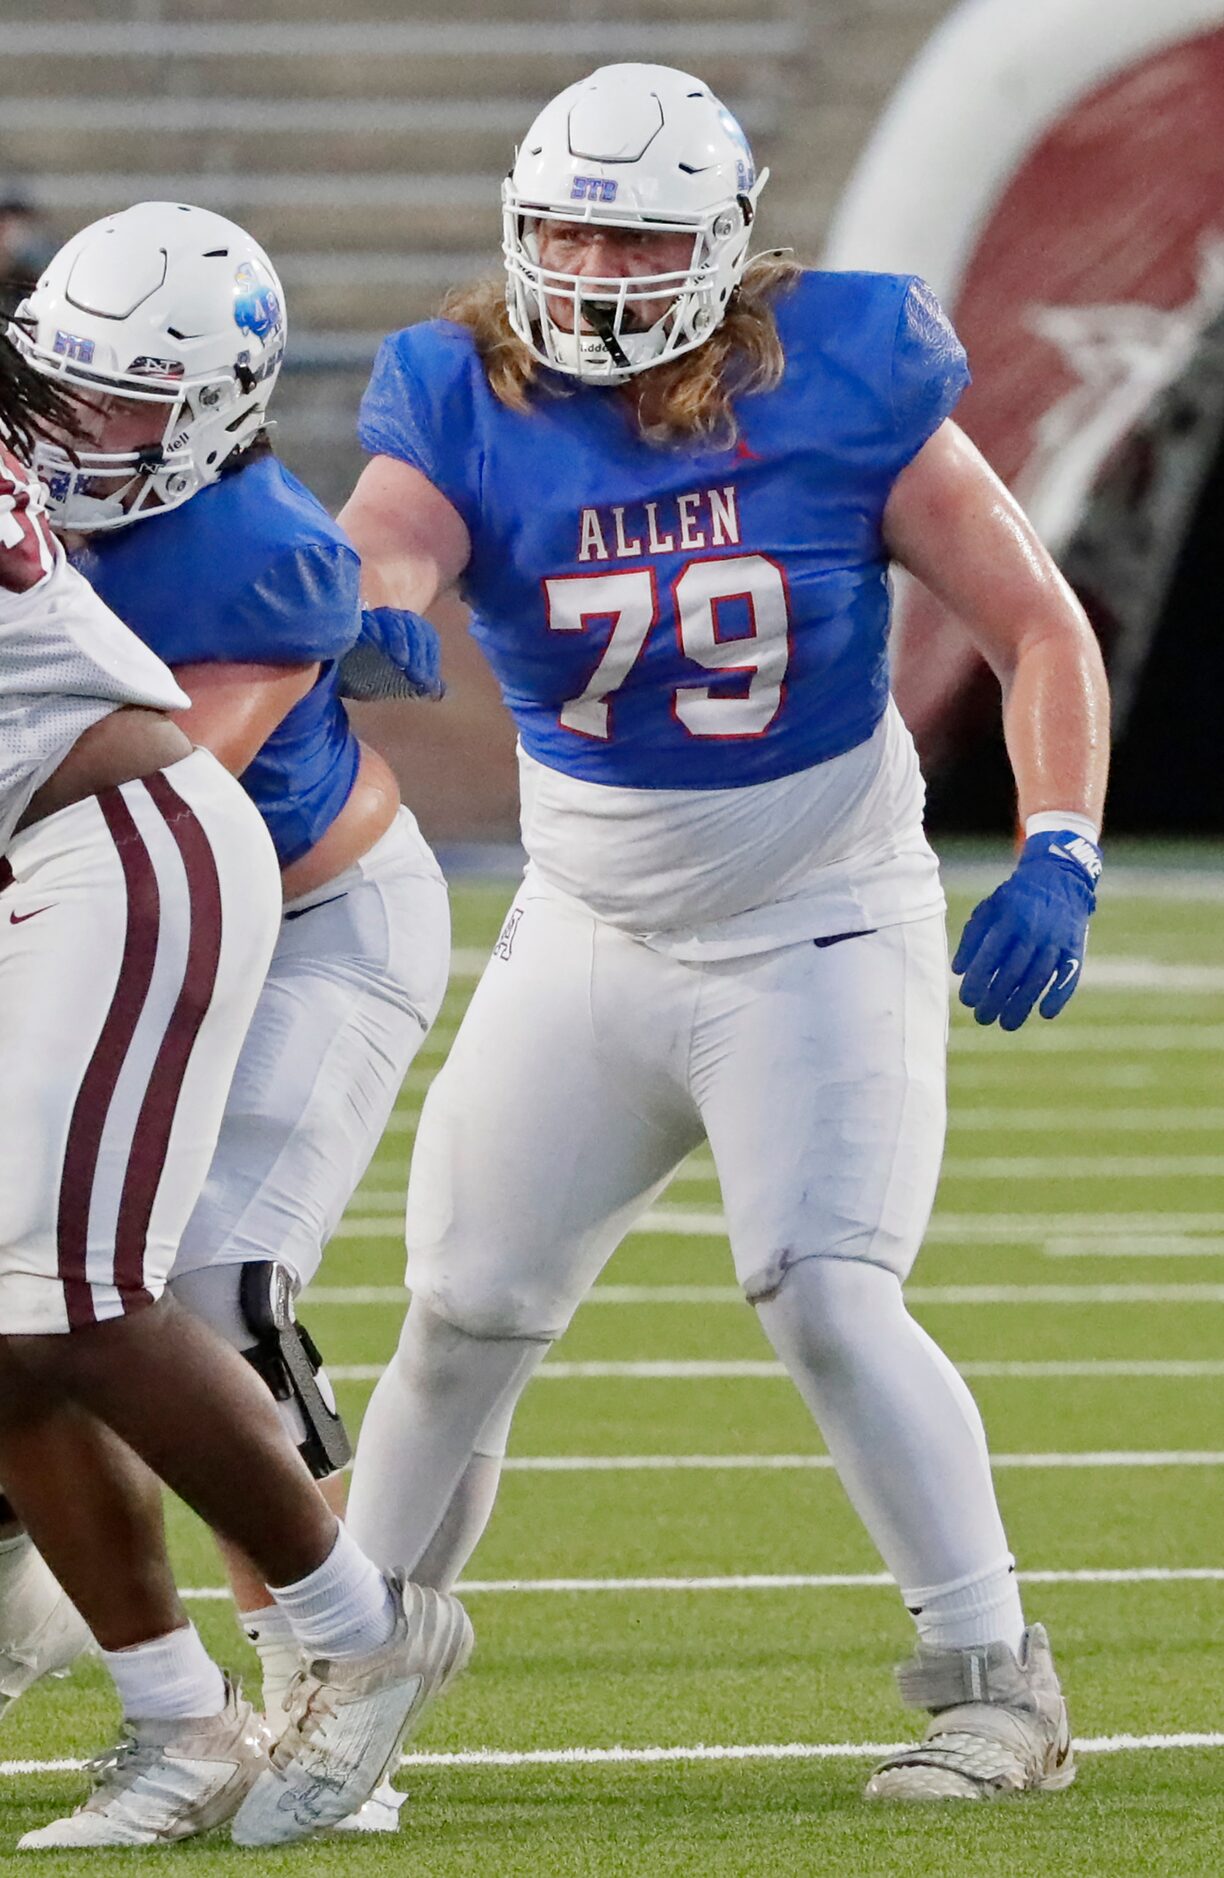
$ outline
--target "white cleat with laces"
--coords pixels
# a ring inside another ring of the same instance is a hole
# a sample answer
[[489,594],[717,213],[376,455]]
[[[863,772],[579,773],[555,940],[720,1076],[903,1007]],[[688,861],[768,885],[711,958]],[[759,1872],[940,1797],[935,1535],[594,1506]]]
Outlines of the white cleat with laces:
[[1067,1713],[1045,1628],[1037,1623],[1024,1632],[1018,1656],[1003,1642],[963,1649],[931,1648],[920,1644],[916,1655],[896,1671],[901,1694],[907,1706],[928,1709],[934,1716],[921,1743],[890,1756],[875,1769],[866,1787],[867,1798],[892,1800],[987,1799],[1028,1791],[1056,1791],[1070,1786],[1076,1771]]
[[397,1613],[394,1634],[380,1649],[357,1658],[316,1659],[303,1670],[289,1692],[287,1725],[272,1750],[270,1769],[256,1781],[233,1821],[232,1836],[235,1844],[248,1846],[290,1843],[337,1824],[358,1811],[393,1770],[401,1742],[432,1701],[464,1667],[473,1646],[473,1631],[462,1605],[453,1596],[407,1582],[400,1572],[387,1574]]
[[72,1814],[26,1834],[19,1840],[19,1850],[159,1845],[175,1842],[221,1825],[233,1817],[252,1785],[268,1767],[267,1748],[271,1739],[261,1718],[227,1680],[225,1708],[216,1716],[183,1720],[125,1720],[126,1736],[116,1747],[89,1764],[96,1783],[90,1797]]

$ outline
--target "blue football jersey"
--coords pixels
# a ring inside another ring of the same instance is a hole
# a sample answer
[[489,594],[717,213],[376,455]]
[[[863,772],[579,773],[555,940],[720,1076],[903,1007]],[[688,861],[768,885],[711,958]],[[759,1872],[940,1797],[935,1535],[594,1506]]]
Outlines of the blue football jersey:
[[963,349],[929,289],[914,277],[806,271],[775,303],[787,369],[777,388],[735,400],[741,438],[733,449],[664,447],[641,440],[625,399],[614,391],[550,377],[521,414],[494,399],[469,331],[451,322],[429,321],[384,341],[360,413],[362,445],[418,467],[463,516],[472,544],[463,590],[474,611],[472,630],[492,665],[526,751],[543,764],[585,780],[633,787],[726,788],[768,781],[837,756],[869,737],[887,705],[889,594],[881,515],[895,478],[954,407],[969,378]]
[[95,535],[74,560],[102,598],[168,665],[228,661],[274,664],[320,661],[320,678],[276,728],[240,779],[266,821],[283,866],[298,858],[319,840],[348,799],[358,768],[358,746],[337,691],[337,663],[360,634],[359,558],[348,539],[310,492],[268,454],[203,489],[182,506],[119,531]]

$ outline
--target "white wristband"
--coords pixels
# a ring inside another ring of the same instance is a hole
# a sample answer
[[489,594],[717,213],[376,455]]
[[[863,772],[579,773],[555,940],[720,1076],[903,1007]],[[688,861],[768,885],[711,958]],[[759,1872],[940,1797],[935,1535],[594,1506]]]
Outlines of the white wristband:
[[1100,843],[1100,829],[1090,818],[1075,812],[1045,811],[1028,816],[1025,821],[1025,831],[1026,839],[1041,833],[1067,831],[1084,837],[1099,847]]

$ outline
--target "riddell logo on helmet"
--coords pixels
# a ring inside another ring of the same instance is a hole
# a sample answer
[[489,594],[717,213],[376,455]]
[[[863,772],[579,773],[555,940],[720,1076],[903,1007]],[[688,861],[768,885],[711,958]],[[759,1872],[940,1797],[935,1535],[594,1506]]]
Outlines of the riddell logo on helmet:
[[182,361],[168,360],[142,355],[134,358],[126,371],[128,376],[156,377],[177,380],[185,376],[185,367]]
[[616,199],[618,188],[617,180],[597,177],[578,175],[573,178],[571,193],[571,199],[610,203]]

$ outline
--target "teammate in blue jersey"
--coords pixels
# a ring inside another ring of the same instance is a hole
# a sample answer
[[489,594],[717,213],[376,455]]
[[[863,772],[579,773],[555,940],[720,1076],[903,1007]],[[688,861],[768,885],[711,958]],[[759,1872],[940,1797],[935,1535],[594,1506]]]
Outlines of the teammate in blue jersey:
[[[180,1245],[170,1288],[248,1356],[272,1389],[311,1469],[336,1504],[347,1443],[318,1354],[293,1323],[292,1297],[308,1282],[382,1132],[407,1068],[441,1005],[449,964],[446,886],[386,763],[356,739],[340,696],[342,670],[362,631],[358,557],[340,528],[270,451],[265,412],[285,348],[284,296],[266,255],[243,230],[209,210],[148,202],[92,225],[65,245],[19,312],[16,331],[32,365],[77,389],[81,417],[73,454],[44,444],[37,454],[57,526],[83,541],[76,562],[111,608],[171,667],[192,702],[181,724],[239,777],[268,825],[281,865],[285,900],[282,930],[237,1070],[210,1173]],[[281,1700],[299,1665],[295,1643],[258,1575],[232,1548],[226,1554],[246,1629],[263,1657],[266,1702],[274,1725],[284,1720]],[[416,634],[409,688],[436,689],[426,632]],[[365,622],[365,638],[396,632],[397,616],[386,611]]]
[[976,1407],[959,1374],[907,1312],[902,1293],[934,1200],[944,1134],[947,989],[944,906],[912,743],[887,693],[888,563],[899,561],[950,605],[997,672],[1027,840],[1014,873],[972,916],[954,963],[977,1019],[1015,1029],[1035,1006],[1053,1017],[1074,989],[1092,907],[1107,756],[1105,675],[1083,615],[1021,513],[949,417],[968,378],[962,347],[928,289],[906,276],[806,273],[778,256],[745,262],[761,184],[739,127],[699,80],[662,67],[614,65],[560,94],[529,129],[504,192],[506,277],[453,300],[449,315],[386,340],[362,408],[360,435],[372,457],[342,518],[362,553],[368,599],[422,608],[450,586],[461,590],[519,731],[526,878],[420,1122],[408,1196],[409,1309],[398,1354],[376,1388],[359,1443],[349,1514],[359,1540],[438,1585],[453,1584],[491,1512],[511,1414],[522,1388],[624,1235],[704,1135],[718,1167],[735,1267],[746,1296],[820,1426],[842,1480],[917,1623],[917,1654],[900,1674],[905,1701],[933,1715],[921,1748],[890,1756],[870,1779],[873,1797],[972,1797],[1068,1785],[1074,1772],[1065,1709],[1044,1629],[1026,1626]]

